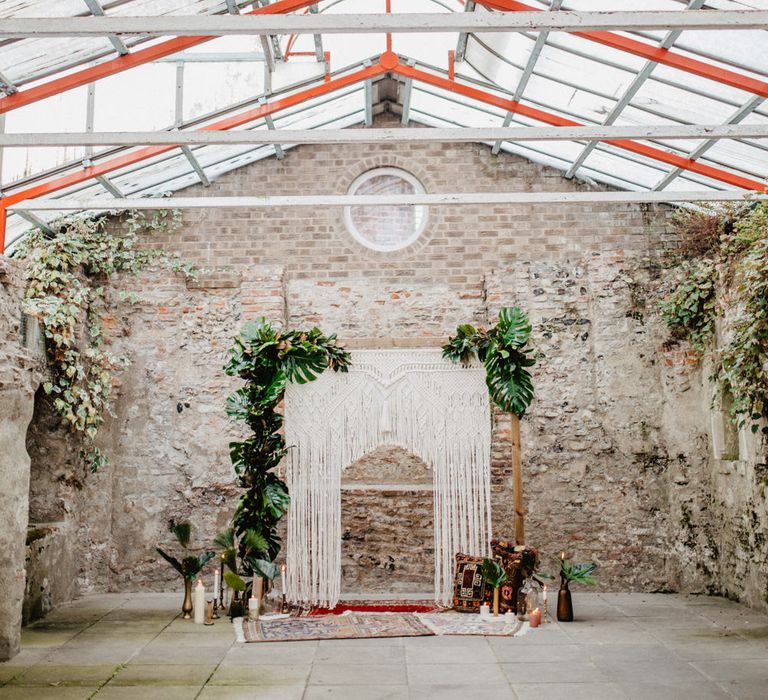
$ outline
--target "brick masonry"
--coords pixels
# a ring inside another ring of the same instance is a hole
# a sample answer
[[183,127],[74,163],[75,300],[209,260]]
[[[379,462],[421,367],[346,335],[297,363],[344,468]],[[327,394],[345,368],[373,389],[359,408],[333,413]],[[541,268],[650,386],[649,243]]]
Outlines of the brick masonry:
[[[415,244],[393,254],[366,250],[348,234],[339,209],[204,210],[186,213],[182,230],[152,240],[206,269],[196,284],[155,272],[120,282],[141,295],[140,303],[116,305],[113,343],[134,361],[117,386],[116,414],[100,438],[113,464],[76,487],[71,481],[73,447],[40,415],[29,440],[33,463],[33,504],[40,514],[53,510],[77,521],[81,590],[165,589],[181,585],[154,552],[155,544],[172,546],[166,529],[169,517],[188,518],[196,524],[193,547],[203,549],[228,522],[237,497],[226,446],[239,430],[222,413],[224,397],[237,385],[221,371],[230,339],[244,320],[262,315],[294,327],[318,325],[357,346],[438,344],[461,323],[492,323],[501,305],[518,304],[530,312],[540,362],[535,371],[537,398],[522,426],[528,541],[542,550],[546,569],[552,570],[558,551],[600,563],[600,585],[605,589],[718,591],[727,574],[720,570],[713,504],[709,401],[700,370],[683,349],[668,349],[655,302],[666,281],[658,260],[673,243],[664,208],[623,205],[568,205],[431,208],[425,233]],[[265,160],[221,177],[208,188],[190,188],[188,195],[343,193],[358,174],[378,166],[396,166],[415,174],[428,191],[579,190],[588,186],[514,156],[493,157],[485,145],[381,145],[377,146],[299,147],[280,160]],[[408,556],[394,570],[418,585],[416,555],[430,545],[430,501],[417,491],[392,489],[386,500],[363,490],[344,492],[346,577],[350,585],[386,590],[385,539],[395,540]],[[494,415],[492,475],[495,531],[500,536],[512,535],[511,484],[507,419]],[[727,590],[762,605],[757,588]],[[374,470],[384,470],[394,457],[380,454]],[[402,474],[419,463],[402,457]],[[357,537],[369,521],[371,542]],[[366,558],[377,563],[364,572]]]

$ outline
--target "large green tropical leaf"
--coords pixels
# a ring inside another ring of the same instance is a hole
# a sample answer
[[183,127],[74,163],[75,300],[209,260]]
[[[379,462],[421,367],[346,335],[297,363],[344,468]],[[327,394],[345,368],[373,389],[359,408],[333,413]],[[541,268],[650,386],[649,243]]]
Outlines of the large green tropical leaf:
[[532,326],[527,315],[518,307],[505,307],[500,310],[499,317],[499,321],[496,327],[498,342],[507,349],[512,348],[519,349],[525,346],[529,339],[532,331]]
[[182,564],[179,560],[163,551],[161,548],[157,547],[156,550],[162,557],[176,569],[179,574],[184,575]]
[[189,522],[177,522],[172,519],[169,523],[169,529],[174,535],[182,546],[184,548],[188,547],[191,539],[191,533],[192,527]]

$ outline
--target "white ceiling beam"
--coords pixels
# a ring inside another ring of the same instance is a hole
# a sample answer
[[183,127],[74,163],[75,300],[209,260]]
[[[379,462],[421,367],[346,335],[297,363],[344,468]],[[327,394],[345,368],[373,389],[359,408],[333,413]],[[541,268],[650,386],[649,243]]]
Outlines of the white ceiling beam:
[[768,10],[621,11],[616,12],[562,11],[555,12],[431,13],[377,14],[236,15],[185,15],[138,17],[114,17],[4,18],[0,27],[0,38],[28,38],[117,35],[174,36],[220,36],[231,35],[344,33],[396,33],[497,32],[559,31],[571,32],[608,30],[625,31],[645,31],[678,29],[703,30],[768,29]]
[[[93,16],[100,17],[105,16],[105,12],[99,0],[84,0],[84,2]],[[121,55],[126,55],[129,51],[128,47],[125,44],[120,38],[114,35],[109,35],[108,38],[116,52]]]
[[197,175],[202,185],[207,187],[211,184],[202,166],[189,147],[185,145],[181,147],[182,152]]
[[511,142],[565,140],[601,141],[618,140],[764,139],[768,139],[768,123],[729,124],[689,125],[667,124],[643,125],[605,125],[562,127],[543,126],[436,128],[372,128],[363,130],[351,129],[282,129],[267,133],[263,130],[193,130],[118,132],[88,132],[0,133],[0,147],[98,146],[169,145],[298,144],[404,142],[482,142],[499,140]]
[[136,198],[108,199],[67,197],[56,199],[32,199],[9,206],[7,210],[21,214],[36,211],[52,211],[122,209],[203,209],[234,208],[356,206],[383,206],[406,205],[411,206],[454,205],[575,204],[613,204],[690,202],[709,201],[768,200],[768,194],[748,193],[741,191],[711,191],[657,192],[598,191],[594,192],[505,192],[445,193],[382,195],[292,195],[211,197]]
[[170,56],[162,57],[157,59],[152,63],[222,63],[245,62],[263,62],[267,59],[264,54],[260,52],[230,52],[200,53],[184,52]]
[[[530,79],[533,73],[539,57],[547,41],[549,31],[539,32],[515,91],[513,100],[519,101],[522,97]],[[550,5],[550,11],[559,11],[562,4],[562,0],[551,0]],[[514,116],[512,112],[507,112],[502,125],[506,127],[512,123]],[[502,141],[496,141],[492,148],[492,154],[497,155],[501,149]]]
[[[726,122],[726,124],[737,124],[751,114],[764,102],[764,98],[757,96],[744,103]],[[675,179],[683,173],[682,168],[675,168],[651,188],[658,191],[663,190]],[[717,140],[709,139],[687,155],[688,160],[697,160],[717,143]]]
[[[605,125],[613,124],[646,82],[658,64],[653,61],[648,61],[639,71],[631,83],[603,121]],[[565,177],[572,178],[596,146],[595,142],[588,143],[566,172]],[[663,49],[671,48],[683,32],[678,29],[667,33],[658,46]],[[690,0],[687,7],[689,11],[699,9],[704,4],[704,0]]]
[[[460,62],[464,60],[468,38],[468,34],[466,32],[462,32],[459,36],[455,53],[455,61]],[[467,0],[464,5],[464,12],[474,12],[476,8],[476,2],[473,0]]]

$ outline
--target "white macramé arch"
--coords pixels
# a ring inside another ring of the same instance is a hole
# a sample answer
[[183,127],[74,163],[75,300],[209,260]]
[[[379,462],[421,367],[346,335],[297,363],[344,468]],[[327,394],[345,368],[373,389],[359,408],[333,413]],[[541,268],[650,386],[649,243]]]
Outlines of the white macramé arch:
[[478,364],[466,369],[443,359],[439,349],[353,350],[350,371],[346,374],[329,371],[307,385],[289,385],[285,396],[286,440],[289,447],[286,474],[291,500],[288,519],[286,590],[288,599],[331,607],[339,601],[341,576],[341,504],[340,491],[342,470],[380,445],[396,445],[416,454],[432,469],[434,477],[435,559],[435,599],[446,604],[451,598],[455,552],[487,556],[491,531],[490,482],[490,408],[484,368]]

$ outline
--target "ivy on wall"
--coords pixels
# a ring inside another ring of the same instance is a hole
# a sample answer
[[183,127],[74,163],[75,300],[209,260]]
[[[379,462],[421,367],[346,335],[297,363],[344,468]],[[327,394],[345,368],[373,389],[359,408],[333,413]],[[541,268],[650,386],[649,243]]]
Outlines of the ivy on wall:
[[113,355],[106,347],[103,318],[109,312],[110,296],[106,285],[113,275],[124,272],[135,274],[151,265],[194,277],[194,269],[180,261],[178,257],[161,250],[138,246],[139,236],[176,230],[181,224],[180,211],[155,211],[149,217],[137,211],[119,215],[123,224],[119,233],[113,233],[108,224],[115,221],[115,211],[97,216],[72,216],[50,224],[56,235],[51,236],[38,229],[32,230],[18,246],[16,256],[26,261],[26,288],[24,311],[40,320],[44,332],[49,376],[43,387],[56,411],[74,432],[83,436],[82,458],[93,472],[107,463],[106,457],[95,445],[96,436],[107,415],[111,415],[111,397],[114,375],[128,366],[128,358]]
[[[679,279],[676,286],[661,302],[662,316],[676,337],[688,339],[700,354],[711,351],[715,367],[713,377],[732,398],[731,417],[741,427],[751,422],[751,431],[757,433],[768,414],[768,202],[724,206],[704,205],[694,210],[680,210],[673,221],[683,242]],[[719,348],[715,342],[718,321],[723,322]],[[768,427],[763,427],[762,432],[768,435]]]

